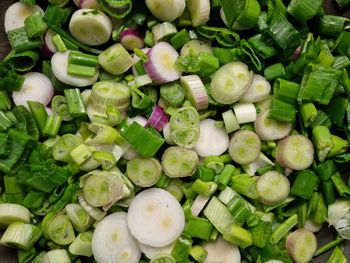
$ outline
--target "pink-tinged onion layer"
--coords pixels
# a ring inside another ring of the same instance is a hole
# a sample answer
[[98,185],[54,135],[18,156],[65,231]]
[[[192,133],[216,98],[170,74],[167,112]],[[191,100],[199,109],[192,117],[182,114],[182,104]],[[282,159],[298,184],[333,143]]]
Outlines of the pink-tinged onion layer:
[[147,122],[147,126],[153,126],[157,131],[161,131],[164,127],[169,121],[169,117],[165,112],[163,108],[157,105],[153,108],[153,111]]
[[56,34],[55,32],[49,29],[49,30],[46,31],[44,38],[44,44],[42,48],[42,55],[46,58],[51,58],[53,54],[57,52],[58,51],[55,45],[52,40],[53,36],[57,35]]
[[147,55],[149,59],[144,65],[146,71],[149,76],[154,82],[156,84],[162,84],[177,80],[181,77],[181,72],[175,68],[175,64],[177,59],[179,55],[177,51],[167,42],[160,42],[157,44],[148,51]]
[[144,40],[142,35],[138,32],[136,28],[128,28],[121,32],[120,39],[120,43],[128,50],[133,50],[136,48],[140,49],[144,47]]
[[97,0],[80,0],[79,3],[79,7],[82,9],[93,9],[100,10],[100,7]]

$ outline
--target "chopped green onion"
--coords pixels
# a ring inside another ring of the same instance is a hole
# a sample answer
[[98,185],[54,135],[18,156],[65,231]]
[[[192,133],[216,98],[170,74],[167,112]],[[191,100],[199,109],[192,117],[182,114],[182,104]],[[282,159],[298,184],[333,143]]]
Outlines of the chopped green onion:
[[300,113],[305,127],[309,127],[312,122],[316,119],[318,112],[315,106],[311,101],[310,103],[306,103],[301,106],[300,109]]
[[80,90],[76,88],[77,89],[68,89],[64,90],[64,94],[65,96],[68,109],[70,115],[74,118],[74,117],[78,117],[85,116],[86,112],[85,106],[82,99],[81,95]]
[[334,146],[334,145],[329,129],[325,126],[317,126],[312,129],[312,133],[313,143],[316,149],[318,158],[320,162],[323,162],[326,158],[328,154]]
[[213,182],[205,182],[199,179],[196,179],[192,186],[191,185],[192,190],[198,194],[205,196],[210,196],[215,192],[217,188],[217,184]]
[[171,256],[177,261],[175,262],[185,262],[189,259],[188,258],[192,245],[193,242],[189,235],[183,234],[177,239],[177,240],[171,252]]
[[322,6],[323,2],[322,0],[292,0],[289,4],[287,8],[287,12],[297,19],[300,23],[305,24],[305,23],[319,12]]
[[25,27],[21,27],[7,32],[7,35],[12,48],[18,53],[22,52],[41,47],[43,43],[41,39],[39,38],[29,39]]
[[188,221],[185,227],[184,232],[186,234],[187,234],[193,238],[198,238],[206,240],[209,240],[213,231],[214,227],[207,219],[196,217],[191,217]]
[[92,242],[93,232],[91,231],[87,231],[85,232],[79,233],[78,235],[70,245],[69,247],[69,251],[72,255],[76,255],[88,257],[91,257],[93,253],[92,250]]
[[252,236],[250,232],[241,227],[236,225],[233,223],[226,228],[223,234],[223,239],[230,242],[231,243],[238,246],[243,249],[244,249],[253,244],[253,240]]
[[40,208],[43,203],[46,196],[47,195],[43,192],[31,190],[26,196],[23,201],[23,205],[28,208],[32,209],[36,209]]
[[189,34],[187,30],[186,29],[182,29],[182,30],[178,32],[173,36],[171,37],[170,42],[172,46],[176,49],[178,49],[180,48],[189,41]]
[[149,187],[154,185],[160,179],[162,171],[162,168],[158,160],[154,158],[135,158],[127,162],[127,164],[126,173],[129,179],[136,185],[143,187]]
[[344,241],[344,239],[338,236],[336,239],[324,245],[317,250],[314,255],[316,257],[326,252],[334,247],[335,247]]
[[271,109],[268,115],[268,118],[274,119],[274,120],[282,122],[288,122],[292,123],[295,121],[296,115],[296,109],[294,105],[285,102],[275,98],[273,98],[272,101]]
[[298,222],[298,216],[295,214],[294,214],[286,220],[279,226],[275,229],[271,236],[270,240],[272,244],[276,244],[295,226]]
[[198,262],[204,262],[205,259],[208,253],[202,246],[198,245],[195,245],[191,247],[190,253],[191,257],[195,259]]
[[[146,129],[136,122],[134,122],[122,132],[123,137],[129,142],[137,152],[143,156],[148,157],[152,157],[159,149],[163,145],[165,141],[156,131],[151,128]],[[149,142],[145,145],[145,141]]]
[[72,10],[71,8],[62,8],[55,5],[51,5],[49,4],[44,14],[44,16],[43,18],[47,25],[51,26],[54,25],[60,25],[64,24],[69,20]]
[[348,198],[350,195],[350,189],[348,185],[346,185],[342,178],[340,173],[338,172],[337,172],[331,176],[331,179],[337,191],[340,196]]
[[318,182],[318,179],[316,174],[311,170],[306,170],[298,171],[297,176],[291,189],[291,194],[296,195],[307,200],[311,199],[314,190]]
[[75,237],[73,227],[69,219],[66,215],[56,215],[56,214],[52,212],[47,214],[44,218],[42,222],[42,228],[44,236],[48,239],[51,240],[60,245],[66,245],[70,244],[74,241]]
[[267,32],[277,44],[284,52],[285,55],[288,56],[292,54],[296,48],[300,45],[301,41],[300,33],[297,31],[284,15],[276,11],[271,15],[272,17],[270,21],[269,25],[267,29]]
[[43,130],[43,134],[48,136],[55,137],[60,129],[62,121],[62,117],[61,116],[56,114],[52,114],[47,117]]
[[265,78],[269,81],[274,80],[278,78],[282,78],[285,77],[286,74],[285,69],[282,63],[277,63],[265,68],[264,70],[264,74]]
[[38,11],[26,18],[24,22],[26,31],[29,38],[30,39],[39,38],[37,37],[42,37],[45,32],[47,28],[47,26],[44,21],[40,12]]
[[42,233],[39,227],[34,225],[28,224],[21,222],[12,222],[6,229],[1,238],[0,242],[5,245],[8,246],[13,246],[21,249],[28,250],[38,241],[42,234]]
[[220,233],[223,233],[228,226],[232,223],[234,222],[234,220],[230,212],[227,208],[217,197],[213,196],[207,205],[204,210],[204,214],[206,217],[214,226]]

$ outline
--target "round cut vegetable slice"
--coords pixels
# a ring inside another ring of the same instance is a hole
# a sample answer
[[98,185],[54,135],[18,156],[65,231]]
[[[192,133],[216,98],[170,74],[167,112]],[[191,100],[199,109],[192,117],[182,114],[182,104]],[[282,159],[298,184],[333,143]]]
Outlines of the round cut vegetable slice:
[[260,154],[261,142],[257,134],[251,131],[245,130],[240,130],[235,133],[232,137],[230,141],[229,149],[229,153],[233,161],[239,164],[248,164],[253,162],[257,160]]
[[141,257],[141,252],[138,246],[136,241],[131,234],[127,224],[127,214],[124,212],[117,212],[105,217],[103,220],[98,223],[95,229],[92,240],[92,249],[94,257],[97,262],[106,263],[113,263],[117,262],[124,263],[138,263]]
[[193,148],[196,144],[198,140],[199,136],[199,115],[197,111],[192,107],[184,107],[179,109],[171,116],[170,121],[170,131],[171,139],[178,145],[187,148]]
[[286,243],[286,249],[288,253],[294,261],[294,262],[299,263],[305,263],[310,262],[316,250],[317,246],[317,241],[315,235],[311,232],[305,229],[300,228],[296,230],[292,233],[287,236]]
[[38,11],[42,14],[44,14],[43,10],[40,6],[36,5],[31,5],[20,2],[17,2],[13,4],[6,10],[4,18],[4,22],[5,32],[12,30],[17,28],[24,27],[24,22],[26,18]]
[[52,70],[57,79],[58,79],[64,83],[77,87],[83,87],[91,85],[97,81],[99,73],[99,71],[97,68],[95,75],[92,77],[84,77],[73,75],[68,74],[67,71],[68,65],[69,51],[67,51],[62,53],[58,52],[53,55],[51,59]]
[[106,43],[110,38],[112,31],[112,25],[111,21],[108,16],[103,13],[103,12],[92,9],[80,9],[75,11],[70,20],[69,25],[69,29],[72,35],[78,40],[82,43],[88,45],[93,46],[97,46]]
[[213,54],[213,51],[212,47],[205,42],[198,40],[194,39],[189,41],[181,48],[180,55],[183,57],[191,54],[192,55],[199,55],[200,53],[204,53]]
[[258,115],[256,120],[254,123],[254,127],[256,132],[259,136],[261,140],[276,140],[281,139],[287,136],[290,132],[292,128],[292,123],[280,122],[268,118],[269,112],[269,110],[266,111]]
[[179,56],[177,52],[169,43],[165,42],[160,42],[154,46],[147,52],[148,60],[144,65],[146,71],[149,76],[155,83],[160,84],[169,82],[177,80],[181,77],[181,72],[175,68],[175,63],[178,56]]
[[290,185],[289,181],[285,176],[281,174],[276,171],[268,171],[259,177],[257,181],[256,187],[260,197],[260,201],[265,204],[272,205],[282,201],[288,197],[290,190]]
[[192,150],[184,148],[177,146],[174,146],[167,148],[162,157],[162,166],[166,175],[171,178],[187,177],[193,175],[197,168],[199,160],[196,152]]
[[95,83],[92,88],[90,99],[96,105],[101,106],[105,108],[109,105],[116,106],[121,106],[130,103],[131,92],[128,86],[122,83],[115,82],[115,81],[104,80]]
[[21,205],[12,203],[3,203],[1,204],[0,205],[0,229],[2,226],[6,226],[13,222],[18,222],[29,223],[30,221],[30,211],[25,207]]
[[220,236],[216,239],[218,240],[206,242],[202,244],[203,248],[208,252],[207,256],[203,262],[204,263],[222,262],[229,263],[240,263],[241,261],[241,256],[238,247],[226,241]]
[[211,94],[214,99],[219,103],[224,104],[231,104],[239,100],[239,97],[248,89],[252,79],[252,74],[249,70],[246,64],[239,62],[232,62],[223,66],[216,71],[212,79],[211,86]]
[[192,26],[196,27],[204,24],[209,21],[210,15],[210,1],[208,0],[188,0],[187,3],[188,10],[190,11],[191,16]]
[[179,17],[180,17],[183,12],[185,8],[186,4],[185,0],[165,0],[167,1],[161,0],[146,0],[146,4],[150,12],[157,18],[162,21],[172,22],[173,21]]
[[276,149],[276,159],[279,164],[286,168],[294,170],[302,170],[308,168],[312,163],[314,159],[314,150],[312,142],[306,137],[302,135],[296,134],[298,135],[291,135],[278,142]]
[[240,96],[239,100],[242,102],[248,102],[253,103],[261,101],[265,99],[269,94],[271,90],[271,86],[269,82],[262,76],[254,73],[253,77],[252,82],[248,89]]
[[162,168],[158,160],[154,158],[137,158],[130,160],[127,164],[126,173],[129,179],[136,185],[143,187],[148,187],[152,186],[158,181],[161,176],[162,172]]
[[47,106],[51,100],[54,94],[54,89],[51,82],[49,78],[43,74],[38,72],[29,72],[23,75],[25,79],[23,83],[22,87],[19,91],[13,92],[12,96],[13,100],[16,105],[23,105],[28,108],[27,101],[37,101],[41,103],[45,106]]
[[129,228],[133,236],[140,242],[150,246],[159,247],[167,246],[173,242],[179,237],[183,230],[185,225],[185,218],[183,210],[180,204],[172,194],[160,188],[151,188],[141,192],[134,198],[129,207],[127,218]]
[[224,128],[220,128],[216,126],[216,121],[212,119],[205,119],[200,122],[200,133],[198,141],[194,148],[194,149],[198,154],[199,156],[204,157],[215,155],[216,156],[220,155],[228,149],[229,145],[229,138]]

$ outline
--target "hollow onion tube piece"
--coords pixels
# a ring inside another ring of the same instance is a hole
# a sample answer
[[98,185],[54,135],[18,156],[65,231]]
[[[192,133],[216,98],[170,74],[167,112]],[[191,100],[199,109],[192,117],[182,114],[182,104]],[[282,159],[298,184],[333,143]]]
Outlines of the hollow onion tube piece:
[[202,157],[213,156],[217,156],[222,154],[228,149],[229,145],[229,137],[224,128],[220,128],[216,126],[215,120],[211,119],[205,119],[200,122],[200,132],[198,141],[194,148],[198,155]]
[[311,232],[305,229],[298,229],[293,232],[287,236],[286,243],[286,249],[288,253],[291,257],[296,263],[301,263],[310,262],[316,250],[317,246],[317,241],[315,235]]
[[251,163],[255,161],[259,158],[261,147],[261,142],[257,134],[251,131],[245,130],[240,130],[235,133],[231,138],[229,148],[229,153],[233,161],[239,164],[247,164]]
[[252,79],[252,74],[244,63],[240,62],[230,62],[217,70],[214,74],[211,84],[211,89],[210,87],[212,97],[219,103],[224,104],[231,104],[239,100],[240,96],[248,89]]
[[28,108],[27,101],[36,101],[41,103],[45,106],[47,106],[51,100],[54,94],[54,89],[51,82],[48,77],[41,73],[37,72],[29,72],[23,75],[24,79],[25,78],[22,86],[19,91],[13,92],[12,97],[15,105],[23,105]]
[[37,5],[31,5],[20,2],[17,2],[13,4],[6,10],[4,18],[4,22],[5,32],[12,30],[17,28],[24,27],[24,22],[26,18],[38,11],[43,15],[44,13],[43,9]]
[[208,252],[208,253],[203,263],[221,262],[230,263],[240,263],[241,261],[241,257],[240,252],[237,246],[230,243],[226,241],[220,236],[215,240],[202,243],[203,248]]
[[129,179],[136,185],[143,187],[148,187],[152,186],[158,181],[161,176],[162,172],[162,167],[157,159],[153,158],[136,158],[127,162],[127,164],[126,173]]
[[181,16],[186,6],[186,4],[185,0],[170,0],[166,1],[162,0],[146,0],[146,4],[150,12],[157,18],[162,21],[172,22],[173,21]]
[[0,240],[0,244],[11,247],[14,247],[19,248],[25,250],[29,250],[34,244],[41,237],[42,233],[41,229],[37,226],[21,222],[13,222],[7,227]]
[[71,243],[72,243],[75,238],[74,230],[72,225],[67,215],[57,215],[53,212],[51,212],[46,215],[43,220],[42,223],[41,227],[45,238],[51,240],[56,243],[60,245],[67,245]]
[[150,188],[139,193],[132,201],[129,207],[127,218],[128,225],[132,234],[139,242],[156,247],[162,247],[170,244],[176,240],[181,234],[185,225],[185,219],[184,212],[180,204],[172,194],[160,188]]
[[91,85],[97,81],[99,73],[99,70],[96,70],[95,75],[92,77],[82,77],[74,75],[71,75],[67,73],[68,64],[69,56],[69,51],[67,51],[62,53],[58,52],[57,52],[52,56],[51,61],[52,71],[56,78],[62,82],[66,84],[71,85],[77,87],[83,87]]
[[166,254],[170,255],[173,248],[175,244],[173,243],[163,247],[154,247],[138,242],[138,245],[141,251],[147,258],[152,259],[158,255],[161,254]]
[[177,146],[168,147],[164,152],[162,156],[162,166],[165,173],[168,177],[173,178],[185,177],[193,175],[197,168],[199,160],[197,153],[195,151]]
[[239,100],[242,102],[255,103],[264,100],[269,94],[271,90],[271,86],[269,82],[264,77],[260,75],[254,74],[253,77],[252,82],[248,89],[240,96]]
[[112,31],[112,25],[111,21],[108,16],[103,13],[103,12],[92,9],[79,9],[72,14],[69,24],[69,29],[72,35],[79,41],[84,44],[91,46],[97,46],[106,43],[110,38]]
[[263,140],[267,141],[272,140],[276,140],[281,139],[287,136],[290,132],[292,128],[292,123],[280,122],[268,118],[269,110],[267,110],[257,116],[257,118],[254,123],[254,127],[256,132],[262,141]]
[[92,242],[92,249],[94,257],[97,262],[110,263],[120,262],[127,263],[138,263],[141,257],[141,252],[135,239],[131,234],[127,224],[127,214],[124,212],[117,212],[105,217],[104,219],[97,224],[93,235]]
[[186,4],[191,16],[191,18],[192,26],[196,27],[204,24],[209,21],[210,15],[210,0],[188,0]]
[[265,204],[272,205],[280,202],[286,199],[289,194],[290,190],[290,185],[289,180],[285,176],[281,174],[276,171],[268,171],[259,177],[257,181],[256,187],[260,197],[260,201]]
[[176,60],[179,56],[177,52],[169,43],[165,42],[160,42],[154,46],[149,50],[147,54],[148,58],[148,61],[144,63],[145,70],[151,79],[157,84],[161,84],[177,80],[181,77],[181,72],[175,68],[175,64]]
[[199,116],[197,111],[192,107],[184,107],[179,109],[171,116],[170,121],[170,135],[172,140],[178,145],[187,148],[193,148],[196,144],[198,140],[199,136],[200,129],[199,122]]
[[119,75],[125,72],[133,65],[133,61],[131,56],[128,52],[121,44],[118,43],[111,46],[102,52],[98,57],[99,63],[102,67],[105,70],[109,73],[115,75]]
[[30,221],[30,211],[25,207],[21,205],[12,203],[4,203],[0,204],[0,228],[8,225],[13,222],[18,222],[29,223]]
[[302,135],[291,135],[278,142],[276,149],[276,159],[279,164],[286,168],[294,170],[302,170],[308,168],[312,163],[314,159],[314,150],[312,142],[306,137]]
[[183,57],[190,55],[198,55],[201,53],[207,53],[212,55],[213,54],[213,50],[211,46],[207,43],[196,39],[188,41],[181,49],[180,54]]

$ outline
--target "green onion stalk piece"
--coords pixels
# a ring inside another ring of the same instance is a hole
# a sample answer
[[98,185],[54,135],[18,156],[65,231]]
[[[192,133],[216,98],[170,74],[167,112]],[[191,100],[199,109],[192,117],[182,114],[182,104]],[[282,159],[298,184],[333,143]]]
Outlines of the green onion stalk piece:
[[80,184],[82,188],[82,191],[84,198],[89,205],[93,207],[102,207],[105,212],[116,202],[130,195],[130,191],[123,181],[121,177],[113,173],[105,171],[98,170],[94,170],[86,174],[80,178]]

